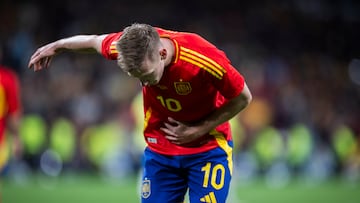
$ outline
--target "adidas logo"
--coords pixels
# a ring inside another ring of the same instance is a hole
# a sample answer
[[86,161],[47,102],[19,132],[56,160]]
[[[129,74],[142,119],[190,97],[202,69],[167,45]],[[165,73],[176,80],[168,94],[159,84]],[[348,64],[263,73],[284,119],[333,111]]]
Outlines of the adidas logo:
[[200,198],[201,203],[202,202],[209,203],[217,203],[217,202],[214,192],[210,192],[209,194],[204,196],[205,197]]

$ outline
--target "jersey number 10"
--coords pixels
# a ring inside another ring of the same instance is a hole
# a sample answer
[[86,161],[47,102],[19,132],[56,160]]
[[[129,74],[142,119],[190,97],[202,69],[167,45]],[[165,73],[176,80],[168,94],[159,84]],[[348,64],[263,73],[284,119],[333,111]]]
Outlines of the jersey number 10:
[[[203,187],[208,187],[209,183],[209,179],[211,178],[210,182],[211,186],[217,190],[221,189],[224,186],[225,170],[224,166],[220,164],[216,164],[214,167],[211,167],[211,163],[209,161],[205,166],[201,168],[201,171],[204,171],[204,174]],[[217,180],[219,174],[219,179],[217,183]],[[212,170],[210,169],[212,168]]]
[[171,98],[165,98],[162,96],[157,96],[156,98],[161,101],[162,106],[163,106],[169,110],[175,112],[177,112],[181,110],[182,108],[180,102],[178,100]]

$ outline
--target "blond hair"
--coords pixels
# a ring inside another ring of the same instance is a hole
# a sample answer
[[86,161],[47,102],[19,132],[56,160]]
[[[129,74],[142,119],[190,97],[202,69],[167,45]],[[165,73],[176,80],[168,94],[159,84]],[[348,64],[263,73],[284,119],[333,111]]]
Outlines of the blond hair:
[[143,62],[147,58],[152,60],[155,52],[160,44],[160,38],[158,33],[155,28],[149,25],[145,24],[135,23],[125,28],[120,38],[116,44],[116,48],[119,53],[118,56],[118,64],[124,71],[129,72],[140,68]]

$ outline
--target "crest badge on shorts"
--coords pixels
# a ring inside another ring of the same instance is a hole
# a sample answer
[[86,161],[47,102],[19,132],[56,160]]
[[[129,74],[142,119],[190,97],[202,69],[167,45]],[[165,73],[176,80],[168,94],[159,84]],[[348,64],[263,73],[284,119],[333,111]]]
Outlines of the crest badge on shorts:
[[150,180],[146,179],[144,179],[142,183],[141,193],[142,197],[146,199],[147,198],[150,196],[151,192],[151,184]]
[[192,88],[189,82],[185,82],[179,81],[181,82],[174,82],[174,86],[177,93],[177,94],[181,95],[185,95],[189,94],[192,90]]

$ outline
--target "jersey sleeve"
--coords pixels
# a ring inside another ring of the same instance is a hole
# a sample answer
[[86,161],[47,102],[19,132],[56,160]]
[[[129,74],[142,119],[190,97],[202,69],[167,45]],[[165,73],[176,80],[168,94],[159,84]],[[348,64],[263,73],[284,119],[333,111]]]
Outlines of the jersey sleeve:
[[112,33],[107,35],[102,42],[102,48],[101,52],[103,56],[107,59],[112,60],[116,60],[118,55],[118,51],[116,49],[116,42],[120,37],[122,33],[123,32],[119,32],[117,33]]
[[212,86],[219,91],[219,93],[227,99],[231,99],[239,95],[242,91],[244,87],[245,83],[244,78],[232,65],[230,61],[224,52],[216,47],[216,46],[200,36],[200,35],[192,33],[183,33],[182,38],[182,46],[180,46],[180,58],[197,66],[201,68],[201,69],[204,74],[204,79],[209,81]]
[[229,61],[223,65],[223,66],[226,71],[223,76],[221,80],[217,80],[215,83],[216,86],[224,97],[228,99],[234,98],[235,97],[239,95],[242,91],[244,87],[245,83],[244,77],[236,70],[236,68],[231,65]]
[[[209,52],[212,52],[212,59],[214,60],[214,64],[217,64],[215,68],[217,69],[213,68],[218,74],[213,74],[210,76],[212,83],[215,87],[225,98],[230,99],[235,97],[239,95],[242,91],[244,87],[245,83],[244,77],[241,74],[231,63],[223,51],[219,50],[216,48]],[[212,76],[217,75],[219,77],[214,77]]]

